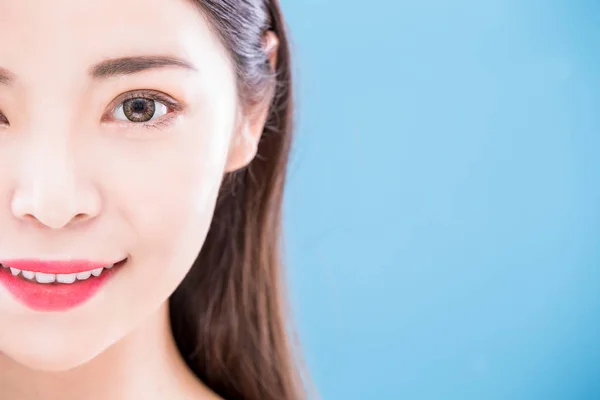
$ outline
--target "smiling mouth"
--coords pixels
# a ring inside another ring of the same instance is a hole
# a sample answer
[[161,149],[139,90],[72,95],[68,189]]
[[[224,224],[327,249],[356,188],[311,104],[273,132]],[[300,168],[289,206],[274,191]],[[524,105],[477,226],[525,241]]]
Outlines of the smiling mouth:
[[127,261],[127,257],[117,263],[75,273],[60,274],[46,273],[21,269],[5,265],[0,263],[0,272],[10,273],[15,278],[34,283],[45,285],[70,285],[89,280],[93,280],[110,271],[112,272],[123,265]]

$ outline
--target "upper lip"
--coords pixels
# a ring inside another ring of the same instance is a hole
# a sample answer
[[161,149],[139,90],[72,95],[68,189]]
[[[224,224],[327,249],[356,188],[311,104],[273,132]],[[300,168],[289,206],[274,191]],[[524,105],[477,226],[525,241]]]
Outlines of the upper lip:
[[116,261],[95,261],[80,259],[82,260],[50,260],[28,259],[20,259],[0,260],[0,264],[6,267],[12,267],[21,270],[44,273],[51,274],[69,274],[89,271],[113,265],[125,260],[125,257]]

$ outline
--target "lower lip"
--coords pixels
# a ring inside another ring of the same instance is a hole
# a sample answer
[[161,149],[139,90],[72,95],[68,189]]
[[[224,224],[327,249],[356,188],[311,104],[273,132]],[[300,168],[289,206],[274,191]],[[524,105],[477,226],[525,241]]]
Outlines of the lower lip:
[[36,311],[65,311],[81,305],[93,297],[98,291],[102,287],[112,278],[116,272],[120,270],[127,260],[124,260],[114,265],[112,268],[103,270],[100,276],[96,277],[91,277],[85,280],[75,282],[71,284],[61,284],[57,283],[47,284],[41,284],[34,281],[26,280],[21,274],[17,276],[13,276],[8,268],[0,267],[0,281],[14,297],[17,300],[26,306]]

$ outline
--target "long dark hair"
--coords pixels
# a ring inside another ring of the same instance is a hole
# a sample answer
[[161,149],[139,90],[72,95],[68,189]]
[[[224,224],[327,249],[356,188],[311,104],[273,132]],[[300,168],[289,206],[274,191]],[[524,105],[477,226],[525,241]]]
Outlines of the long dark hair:
[[[227,400],[299,400],[305,397],[290,341],[282,290],[283,283],[280,248],[282,230],[281,211],[287,161],[291,143],[292,103],[290,51],[278,0],[193,0],[228,50],[236,69],[240,101],[247,107],[270,99],[269,114],[258,147],[257,155],[248,166],[224,177],[212,222],[204,246],[189,273],[170,299],[170,314],[172,329],[177,345],[188,366],[209,388]],[[273,31],[279,40],[276,68],[272,69],[264,48],[264,38],[267,31]]]

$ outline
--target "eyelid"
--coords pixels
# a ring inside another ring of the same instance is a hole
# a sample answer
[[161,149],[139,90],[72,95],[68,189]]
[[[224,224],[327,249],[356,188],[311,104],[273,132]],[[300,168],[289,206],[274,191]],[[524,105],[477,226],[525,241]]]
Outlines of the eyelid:
[[151,90],[139,90],[125,93],[115,104],[118,105],[125,101],[132,99],[139,98],[145,98],[154,100],[162,102],[169,107],[176,111],[180,111],[183,107],[180,103],[173,99],[169,96],[160,92]]

